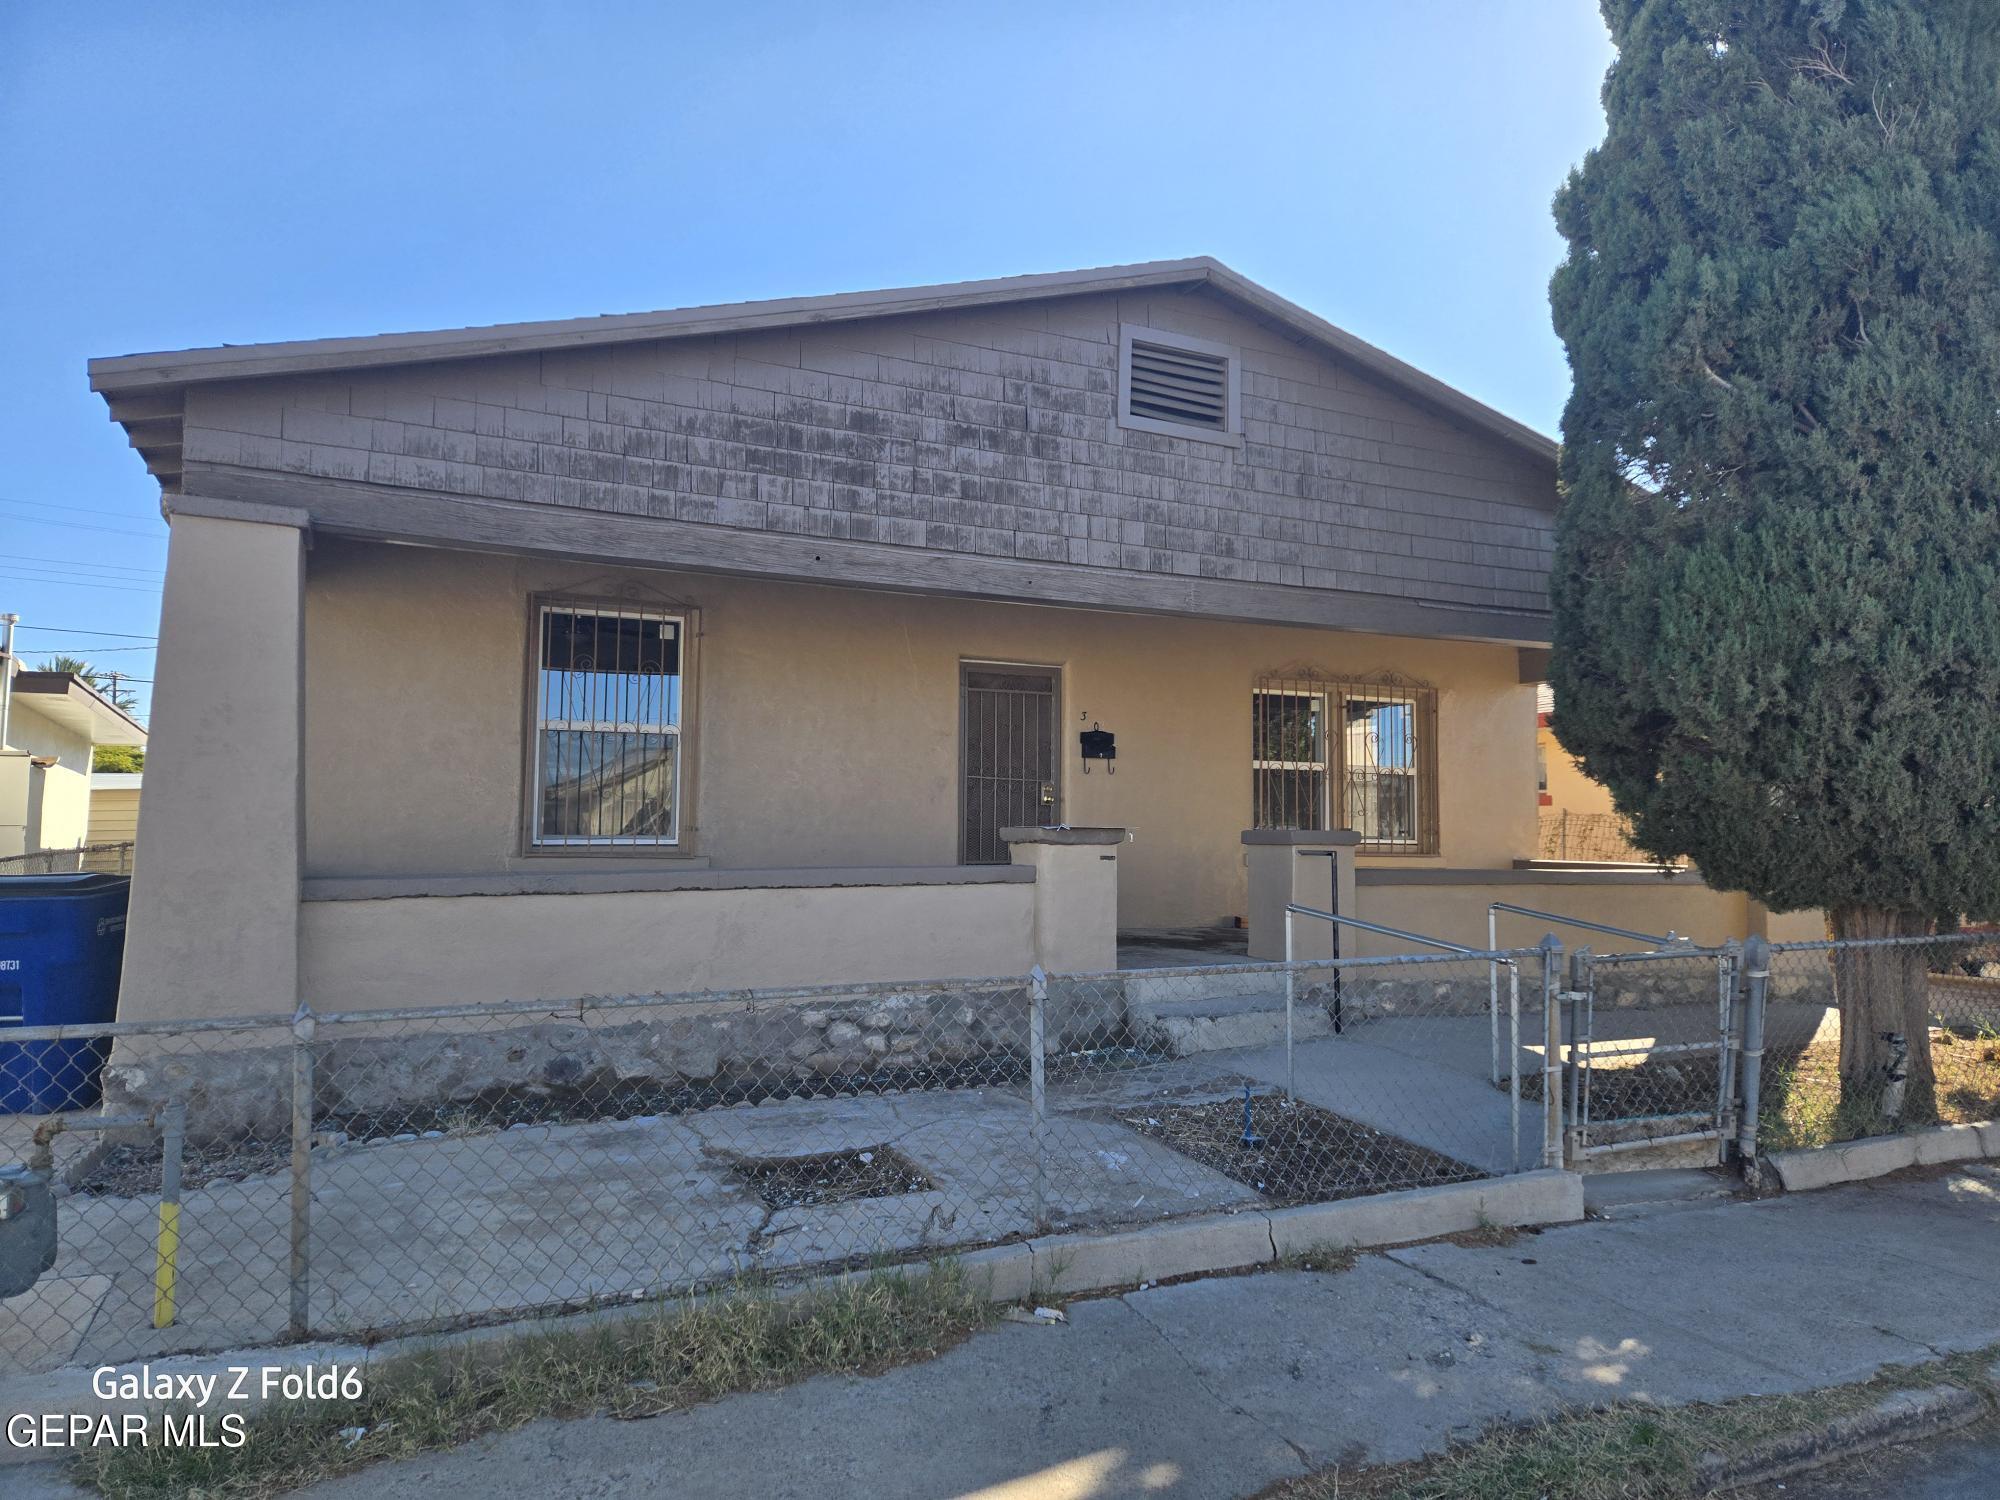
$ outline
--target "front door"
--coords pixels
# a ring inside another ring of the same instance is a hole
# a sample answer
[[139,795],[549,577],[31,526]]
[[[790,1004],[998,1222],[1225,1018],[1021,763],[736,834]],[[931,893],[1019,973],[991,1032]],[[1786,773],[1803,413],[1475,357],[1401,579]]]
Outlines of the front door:
[[1061,821],[1057,748],[1060,673],[1057,668],[966,663],[961,668],[961,723],[960,860],[967,864],[1007,863],[1011,855],[999,832],[1005,827],[1053,824]]

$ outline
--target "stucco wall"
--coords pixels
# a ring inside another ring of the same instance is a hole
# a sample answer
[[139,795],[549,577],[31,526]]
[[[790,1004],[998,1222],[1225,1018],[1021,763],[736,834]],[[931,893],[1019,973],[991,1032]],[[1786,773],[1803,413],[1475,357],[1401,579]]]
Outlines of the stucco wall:
[[301,694],[302,536],[290,527],[183,516],[172,522],[147,770],[147,841],[137,850],[119,1012],[126,1020],[259,1013],[288,1009],[297,999]]
[[301,992],[317,1010],[337,1010],[533,999],[928,978],[1018,976],[1036,962],[1033,883],[307,901],[300,910]]
[[[1479,948],[1487,943],[1487,907],[1495,900],[1662,936],[1670,930],[1706,946],[1748,935],[1752,910],[1742,893],[1714,891],[1692,875],[1605,876],[1594,872],[1552,872],[1527,884],[1519,878],[1497,878],[1489,885],[1470,880],[1438,885],[1377,884],[1362,875],[1357,888],[1358,915],[1365,919]],[[1639,951],[1650,945],[1561,927],[1538,919],[1503,914],[1498,934],[1501,947],[1531,946],[1552,929],[1568,948],[1588,943],[1597,952]],[[1402,944],[1365,937],[1353,952],[1370,953],[1405,951]]]
[[[1126,927],[1211,923],[1245,911],[1242,831],[1250,815],[1250,694],[1258,674],[1305,664],[1352,676],[1388,669],[1439,687],[1441,856],[1424,864],[1501,868],[1533,847],[1533,687],[1521,685],[1512,647],[978,602],[704,576],[630,572],[509,557],[321,540],[307,559],[305,861],[308,876],[483,874],[512,869],[631,868],[629,862],[526,856],[520,850],[528,596],[540,590],[683,603],[700,608],[699,672],[689,724],[694,781],[686,819],[692,846],[716,868],[937,865],[956,862],[959,662],[971,658],[1062,666],[1062,798],[1067,821],[1131,828],[1121,859],[1119,922]],[[1082,774],[1074,735],[1095,721],[1118,736],[1117,774]]]
[[1586,775],[1575,758],[1562,748],[1551,729],[1544,726],[1537,729],[1537,741],[1547,773],[1549,801],[1542,807],[1543,815],[1550,815],[1566,811],[1574,815],[1609,814],[1615,811],[1609,789]]

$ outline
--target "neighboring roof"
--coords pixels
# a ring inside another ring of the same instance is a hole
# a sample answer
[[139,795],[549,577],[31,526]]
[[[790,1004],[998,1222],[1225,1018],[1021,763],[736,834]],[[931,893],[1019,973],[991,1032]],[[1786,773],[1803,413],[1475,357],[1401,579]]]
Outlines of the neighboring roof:
[[180,391],[195,383],[372,368],[654,340],[690,338],[1138,289],[1208,285],[1301,342],[1313,344],[1541,461],[1554,462],[1557,442],[1324,320],[1206,256],[1131,265],[926,286],[448,330],[216,347],[91,359],[90,388],[102,394],[152,472],[168,479],[180,471]]
[[23,670],[13,678],[12,693],[16,700],[26,700],[33,711],[76,733],[88,736],[92,744],[144,746],[147,742],[147,730],[75,673]]

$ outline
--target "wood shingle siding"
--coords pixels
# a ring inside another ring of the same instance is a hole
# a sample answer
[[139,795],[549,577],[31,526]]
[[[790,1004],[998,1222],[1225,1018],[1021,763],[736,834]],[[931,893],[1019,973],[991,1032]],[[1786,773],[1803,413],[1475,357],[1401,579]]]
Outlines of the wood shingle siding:
[[[185,491],[244,498],[247,476],[276,474],[433,496],[689,523],[712,528],[1138,575],[1370,595],[1496,617],[1494,636],[1545,640],[1554,466],[1275,328],[1214,289],[1074,296],[767,331],[191,385],[184,396]],[[1120,327],[1167,329],[1239,351],[1241,447],[1120,427],[1117,417]]]

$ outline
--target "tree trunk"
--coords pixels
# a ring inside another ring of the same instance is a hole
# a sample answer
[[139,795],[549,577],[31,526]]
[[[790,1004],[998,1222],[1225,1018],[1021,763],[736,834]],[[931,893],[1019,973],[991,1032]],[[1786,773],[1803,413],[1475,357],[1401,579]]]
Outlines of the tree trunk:
[[[1907,1048],[1906,1081],[1897,1124],[1928,1123],[1936,1118],[1935,1081],[1930,1045],[1928,949],[1920,943],[1833,952],[1834,991],[1840,1017],[1841,1112],[1844,1125],[1856,1133],[1869,1133],[1889,1126],[1883,1099],[1894,1050],[1889,1034],[1899,1034]],[[1922,936],[1929,931],[1928,919],[1920,914],[1870,907],[1836,907],[1830,914],[1835,939],[1860,940]]]

